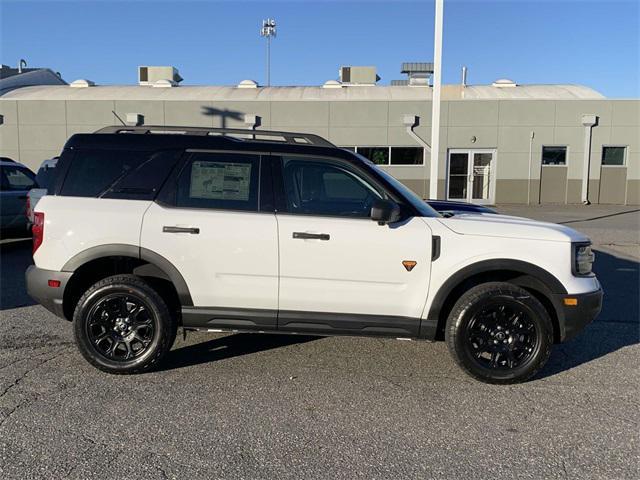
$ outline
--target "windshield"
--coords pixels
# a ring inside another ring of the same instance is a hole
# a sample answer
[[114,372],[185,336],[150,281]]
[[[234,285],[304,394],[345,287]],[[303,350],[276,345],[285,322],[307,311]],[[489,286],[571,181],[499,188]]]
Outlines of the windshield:
[[429,217],[442,217],[439,213],[431,207],[413,191],[391,175],[381,168],[366,158],[356,152],[355,154],[358,158],[365,162],[368,166],[372,168],[398,191],[408,203],[414,207],[422,216]]

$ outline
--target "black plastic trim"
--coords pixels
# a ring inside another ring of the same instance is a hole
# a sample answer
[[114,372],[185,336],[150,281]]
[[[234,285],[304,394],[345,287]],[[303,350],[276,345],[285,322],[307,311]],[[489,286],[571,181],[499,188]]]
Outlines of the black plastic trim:
[[[556,295],[557,303],[562,304],[561,314],[559,319],[560,335],[560,341],[563,342],[569,340],[574,337],[580,332],[597,317],[601,310],[603,301],[603,291],[600,289],[593,292],[578,294]],[[564,299],[568,297],[577,299],[577,306],[570,306],[564,305]]]
[[62,268],[62,271],[69,272],[73,272],[83,265],[90,261],[105,257],[114,256],[122,256],[136,258],[140,258],[140,251],[138,246],[127,244],[106,244],[104,245],[94,246],[77,254],[67,261]]
[[440,256],[441,252],[441,237],[439,236],[432,236],[432,261],[433,261],[437,260]]
[[162,271],[165,275],[173,284],[176,290],[182,306],[192,306],[193,302],[186,282],[176,267],[164,257],[148,249],[128,244],[107,244],[98,246],[92,247],[79,253],[70,259],[62,268],[62,272],[73,272],[83,265],[93,260],[112,256],[129,257],[143,260],[155,266]]
[[431,304],[428,315],[427,320],[423,320],[419,338],[434,339],[436,334],[441,311],[447,298],[452,291],[466,280],[475,275],[483,273],[510,271],[530,276],[538,280],[552,294],[567,294],[567,290],[557,278],[542,268],[524,261],[509,259],[492,259],[475,263],[461,269],[447,279],[437,292]]
[[203,328],[211,328],[255,330],[277,329],[277,310],[215,307],[182,307],[182,323],[183,327]]
[[297,333],[323,335],[340,335],[398,337],[416,338],[419,330],[420,319],[408,317],[344,313],[295,311],[282,311],[263,309],[229,308],[220,307],[182,307],[183,326],[189,328],[210,328],[252,330],[276,330],[283,333]]
[[279,311],[278,316],[278,330],[323,334],[382,336],[393,337],[417,337],[421,319],[411,317],[363,314],[325,312],[292,311]]
[[168,260],[164,257],[151,250],[141,247],[140,250],[140,258],[145,261],[156,266],[168,276],[176,290],[181,304],[183,307],[188,306],[193,306],[193,301],[187,284],[184,278],[176,267]]

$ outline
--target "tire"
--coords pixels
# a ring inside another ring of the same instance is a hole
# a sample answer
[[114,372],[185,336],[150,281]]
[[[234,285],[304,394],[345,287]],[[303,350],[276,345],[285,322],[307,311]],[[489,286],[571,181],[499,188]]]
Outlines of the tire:
[[474,378],[483,382],[497,384],[508,384],[524,382],[534,376],[546,363],[550,355],[553,339],[553,327],[551,319],[546,309],[537,299],[524,289],[509,283],[491,282],[473,287],[464,293],[454,306],[448,317],[445,332],[445,340],[456,363],[468,374]]
[[113,374],[132,374],[145,372],[154,368],[170,349],[174,342],[177,330],[177,323],[170,313],[165,303],[155,290],[140,278],[133,275],[115,275],[99,281],[90,287],[79,300],[73,315],[74,331],[77,345],[81,353],[88,362],[100,370]]

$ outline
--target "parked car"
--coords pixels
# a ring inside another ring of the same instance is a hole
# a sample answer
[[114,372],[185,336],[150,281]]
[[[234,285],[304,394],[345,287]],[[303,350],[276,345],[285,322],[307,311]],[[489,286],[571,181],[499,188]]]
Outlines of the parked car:
[[465,202],[445,200],[435,200],[429,199],[425,201],[435,210],[447,217],[462,214],[499,214],[495,209],[482,205],[473,204]]
[[33,216],[34,209],[38,202],[48,191],[54,178],[55,168],[57,164],[59,157],[55,157],[50,159],[44,160],[36,175],[37,188],[32,188],[27,195],[27,214],[29,225],[33,224],[34,217]]
[[337,148],[321,137],[297,133],[219,129],[180,127],[109,127],[92,134],[76,134],[68,140],[58,164],[55,186],[39,201],[34,214],[34,263],[25,274],[30,295],[55,314],[73,321],[76,341],[84,359],[103,371],[122,374],[142,372],[156,367],[172,346],[177,329],[212,331],[372,336],[419,340],[445,340],[455,361],[472,377],[491,383],[513,383],[529,379],[545,365],[553,344],[573,337],[599,314],[603,293],[591,267],[594,259],[588,237],[568,227],[500,215],[442,216],[400,182],[359,154]]
[[37,185],[35,178],[35,174],[25,166],[7,157],[0,157],[0,231],[3,237],[17,235],[28,235],[26,214],[27,194],[30,189]]

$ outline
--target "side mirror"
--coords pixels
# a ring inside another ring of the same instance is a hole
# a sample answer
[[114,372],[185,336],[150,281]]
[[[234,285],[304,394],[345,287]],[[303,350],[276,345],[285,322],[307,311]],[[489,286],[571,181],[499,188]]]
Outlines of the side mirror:
[[377,221],[379,225],[384,225],[388,223],[394,223],[400,219],[400,207],[394,202],[390,200],[380,199],[376,199],[373,203],[370,215],[372,220]]

